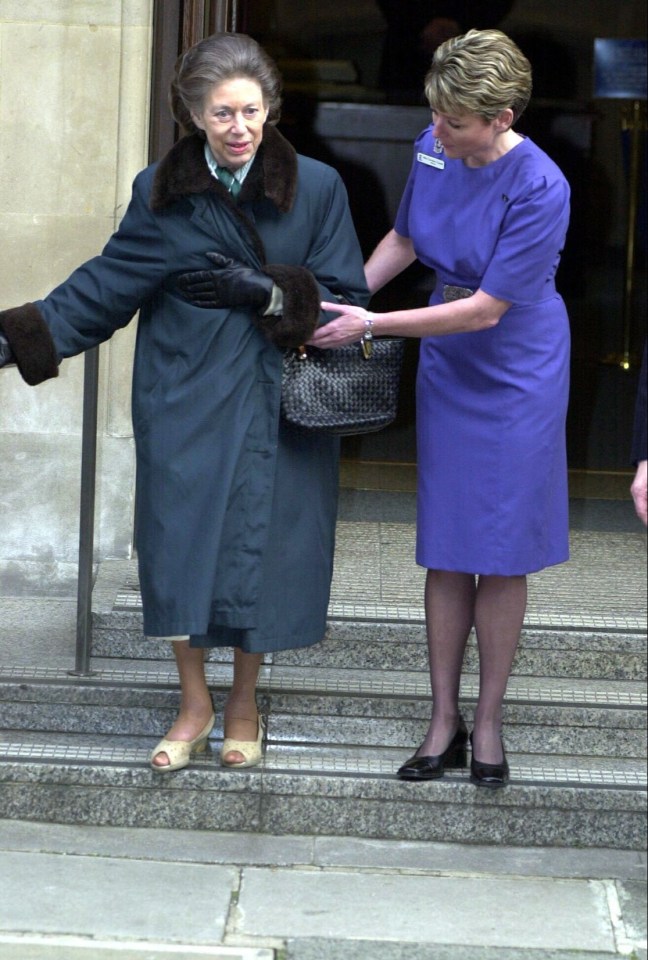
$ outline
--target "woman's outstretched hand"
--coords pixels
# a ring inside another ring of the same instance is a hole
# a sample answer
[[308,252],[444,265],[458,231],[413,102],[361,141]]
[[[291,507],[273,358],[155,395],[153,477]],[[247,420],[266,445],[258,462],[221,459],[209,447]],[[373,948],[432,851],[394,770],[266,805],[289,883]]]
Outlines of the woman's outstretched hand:
[[338,347],[361,340],[369,327],[368,320],[373,314],[361,307],[338,303],[322,302],[321,307],[325,312],[340,314],[337,318],[317,328],[308,344],[319,348],[326,349]]

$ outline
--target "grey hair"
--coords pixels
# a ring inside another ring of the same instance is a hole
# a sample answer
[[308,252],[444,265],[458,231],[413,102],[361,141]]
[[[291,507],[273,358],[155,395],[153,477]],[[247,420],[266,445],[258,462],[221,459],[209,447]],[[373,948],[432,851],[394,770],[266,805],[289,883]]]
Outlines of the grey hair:
[[198,132],[191,115],[200,113],[209,92],[213,87],[234,78],[246,78],[257,82],[261,88],[264,104],[269,110],[267,123],[276,124],[280,117],[282,81],[276,64],[256,41],[244,34],[228,33],[218,33],[207,37],[196,43],[177,59],[169,95],[170,108],[174,119],[189,133]]
[[498,30],[471,30],[463,35],[451,38],[437,48],[425,80],[425,93],[432,109],[449,114],[475,114],[489,122],[493,120],[506,108],[513,110],[513,123],[521,116],[531,97],[532,85],[531,65],[517,45],[506,35]]

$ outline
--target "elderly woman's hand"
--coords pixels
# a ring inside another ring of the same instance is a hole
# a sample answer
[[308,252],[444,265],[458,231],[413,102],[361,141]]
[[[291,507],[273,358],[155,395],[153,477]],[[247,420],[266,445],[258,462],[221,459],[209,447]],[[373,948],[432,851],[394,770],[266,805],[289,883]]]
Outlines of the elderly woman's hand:
[[15,363],[15,358],[8,341],[4,335],[0,331],[0,368],[7,365]]
[[214,265],[214,269],[188,272],[180,275],[176,281],[177,286],[187,300],[197,306],[204,308],[219,308],[235,306],[252,306],[262,315],[270,304],[274,285],[273,280],[267,274],[226,257],[217,253],[209,252],[205,254]]
[[310,345],[325,349],[338,347],[361,340],[370,331],[373,314],[363,308],[346,304],[327,302],[322,302],[321,306],[324,311],[341,314],[338,318],[319,327],[308,342]]

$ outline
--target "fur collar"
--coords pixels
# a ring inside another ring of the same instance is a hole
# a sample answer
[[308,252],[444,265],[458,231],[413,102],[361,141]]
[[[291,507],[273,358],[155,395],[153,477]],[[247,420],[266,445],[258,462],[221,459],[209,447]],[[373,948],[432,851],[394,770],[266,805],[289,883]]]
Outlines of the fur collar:
[[[164,209],[186,195],[210,191],[223,201],[234,204],[227,190],[210,172],[204,157],[204,139],[195,133],[179,140],[159,163],[156,171],[150,199],[150,208],[156,212]],[[241,202],[254,202],[265,197],[272,201],[280,211],[286,213],[291,209],[295,199],[297,184],[297,155],[291,144],[272,126],[266,125],[262,142],[258,150],[256,160],[244,181],[240,197]]]

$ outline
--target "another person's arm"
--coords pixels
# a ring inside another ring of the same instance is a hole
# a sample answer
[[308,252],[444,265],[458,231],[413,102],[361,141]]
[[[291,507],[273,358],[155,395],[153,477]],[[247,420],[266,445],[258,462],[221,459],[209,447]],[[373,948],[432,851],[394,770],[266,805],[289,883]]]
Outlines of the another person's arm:
[[644,349],[636,399],[632,451],[632,460],[636,467],[636,472],[630,490],[637,514],[644,524],[648,526],[647,488],[648,478],[648,450],[647,427],[648,412],[647,408],[648,396],[647,352],[644,344]]
[[370,292],[374,293],[409,266],[417,258],[410,238],[401,236],[392,229],[386,235],[376,248],[365,265],[365,274]]
[[638,462],[636,472],[630,489],[633,499],[637,515],[643,521],[644,525],[648,525],[648,461],[645,459]]
[[412,309],[382,313],[375,313],[361,308],[327,302],[322,303],[323,310],[340,315],[335,320],[317,330],[310,343],[322,348],[333,348],[360,340],[369,331],[375,336],[400,336],[417,338],[478,331],[495,326],[511,304],[507,301],[493,297],[478,289],[472,296],[452,302]]
[[[417,337],[475,331],[494,326],[511,304],[507,301],[499,299],[477,290],[471,297],[450,303],[385,313],[375,313],[359,308],[327,302],[322,303],[323,310],[340,315],[337,319],[316,331],[310,343],[325,348],[338,347],[361,339],[369,329],[374,336],[390,335],[394,336]],[[417,259],[411,238],[399,235],[393,228],[378,245],[365,265],[365,274],[370,292],[375,293]]]

